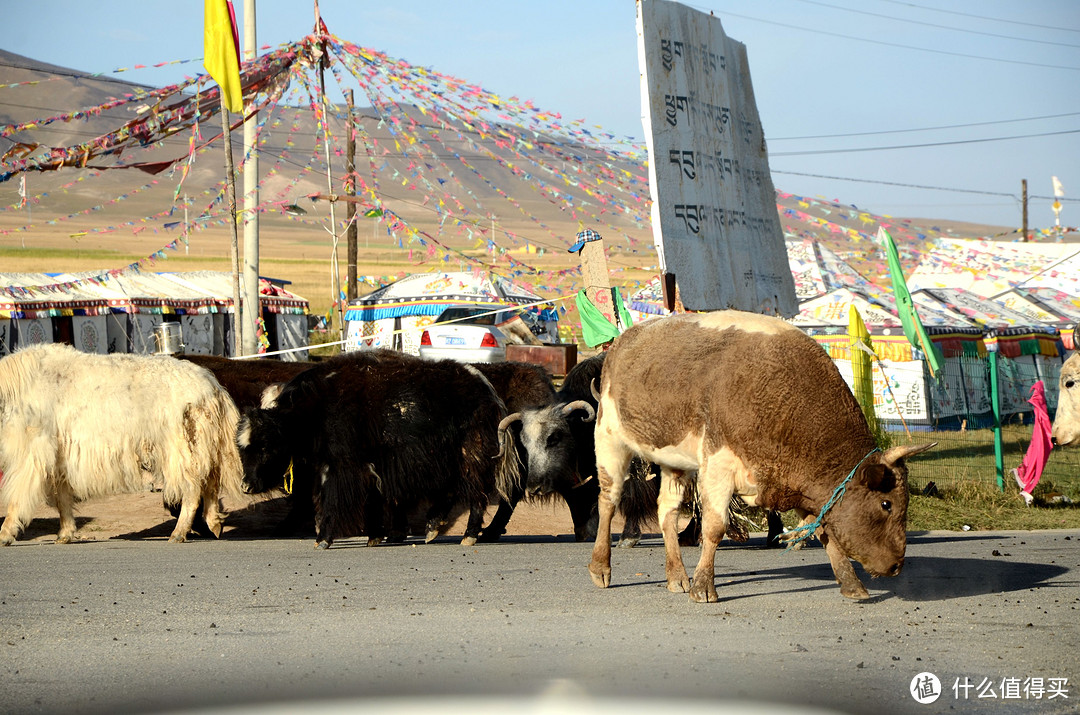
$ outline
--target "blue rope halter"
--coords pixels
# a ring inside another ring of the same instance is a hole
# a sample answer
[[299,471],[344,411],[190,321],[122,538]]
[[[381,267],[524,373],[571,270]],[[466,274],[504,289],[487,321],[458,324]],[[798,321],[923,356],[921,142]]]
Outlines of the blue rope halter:
[[876,446],[863,457],[847,476],[834,490],[832,494],[819,513],[814,522],[792,529],[790,533],[804,531],[808,532],[790,540],[785,551],[790,550],[798,543],[814,535],[815,531],[822,525],[822,521],[829,509],[841,500],[850,481],[858,469],[867,458],[874,453],[880,451]]

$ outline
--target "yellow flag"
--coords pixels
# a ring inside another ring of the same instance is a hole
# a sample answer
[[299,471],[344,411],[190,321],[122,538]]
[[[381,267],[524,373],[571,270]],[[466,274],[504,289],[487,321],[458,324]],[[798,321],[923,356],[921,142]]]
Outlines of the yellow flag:
[[870,425],[874,426],[875,414],[871,354],[860,346],[872,349],[872,345],[869,333],[856,307],[851,304],[849,316],[849,336],[851,361],[853,376],[853,393]]
[[204,0],[204,67],[221,88],[223,105],[231,112],[243,113],[243,97],[239,71],[240,63],[238,38],[233,8],[230,0]]

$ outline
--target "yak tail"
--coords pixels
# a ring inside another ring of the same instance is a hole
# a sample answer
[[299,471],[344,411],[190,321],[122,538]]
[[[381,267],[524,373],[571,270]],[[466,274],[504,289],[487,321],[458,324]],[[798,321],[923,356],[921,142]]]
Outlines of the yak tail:
[[214,412],[220,415],[219,423],[221,428],[218,432],[218,446],[217,453],[219,457],[217,468],[219,479],[219,496],[228,496],[235,499],[243,498],[243,470],[236,439],[236,435],[240,417],[238,409],[228,393],[222,387],[214,398]]

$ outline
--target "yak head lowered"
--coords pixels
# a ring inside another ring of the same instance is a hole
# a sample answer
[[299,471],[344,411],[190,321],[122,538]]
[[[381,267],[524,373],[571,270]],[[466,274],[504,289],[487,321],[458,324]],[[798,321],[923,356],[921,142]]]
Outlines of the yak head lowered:
[[[906,459],[934,447],[936,443],[898,446],[869,454],[855,470],[843,496],[827,513],[823,519],[827,537],[835,540],[843,553],[862,564],[872,576],[896,576],[903,567],[906,543],[908,493],[908,474]],[[828,550],[827,540],[822,539]]]
[[578,400],[569,403],[530,408],[508,415],[499,424],[500,444],[506,443],[502,438],[512,427],[515,431],[515,442],[524,453],[526,470],[525,489],[527,494],[541,496],[568,490],[578,484],[576,447],[569,423],[575,412],[583,412],[581,419],[587,422],[595,420],[595,410],[587,401]]
[[237,442],[244,472],[243,487],[246,494],[263,493],[282,486],[285,482],[285,475],[289,472],[292,456],[288,430],[273,409],[249,409],[240,421],[237,432]]

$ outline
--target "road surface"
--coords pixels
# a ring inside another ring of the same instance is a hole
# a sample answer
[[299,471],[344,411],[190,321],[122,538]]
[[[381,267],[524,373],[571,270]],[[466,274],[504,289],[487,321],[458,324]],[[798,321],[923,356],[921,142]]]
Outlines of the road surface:
[[[626,711],[744,712],[748,702],[795,715],[811,709],[848,713],[1014,712],[1075,713],[1080,696],[1080,531],[912,533],[904,571],[898,578],[870,580],[859,570],[874,598],[856,603],[841,597],[821,546],[790,552],[763,549],[759,533],[747,545],[725,544],[717,554],[718,604],[696,604],[665,589],[662,542],[653,536],[634,549],[614,549],[612,587],[595,588],[586,571],[591,546],[562,537],[516,536],[501,543],[462,547],[454,539],[367,548],[361,538],[338,542],[328,551],[315,551],[309,539],[228,538],[168,545],[161,536],[59,545],[36,539],[0,550],[0,711],[15,713],[105,713],[277,706],[283,711],[329,698],[407,711],[483,711],[474,698],[502,708],[507,697],[525,712],[556,700],[554,711]],[[938,700],[924,706],[914,696],[931,697],[936,687],[922,673],[936,675]],[[683,558],[692,567],[699,551],[688,547]]]

